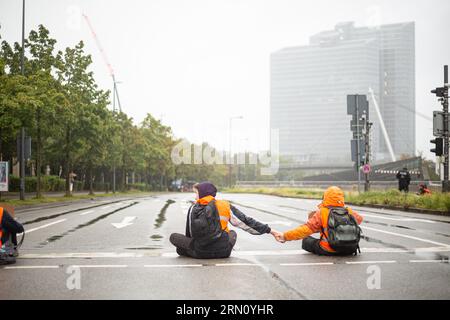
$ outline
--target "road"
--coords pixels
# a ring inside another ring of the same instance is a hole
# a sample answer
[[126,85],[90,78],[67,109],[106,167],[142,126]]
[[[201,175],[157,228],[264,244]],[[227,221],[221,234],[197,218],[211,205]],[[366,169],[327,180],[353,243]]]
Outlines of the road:
[[[237,243],[230,259],[198,260],[177,256],[168,239],[171,233],[184,231],[186,213],[193,195],[189,193],[168,193],[134,198],[108,198],[89,200],[57,206],[17,210],[17,219],[24,223],[27,231],[20,257],[15,265],[0,267],[0,299],[402,299],[450,299],[450,218],[447,217],[354,207],[365,219],[363,226],[364,238],[361,242],[362,254],[355,257],[318,257],[302,251],[300,240],[283,244],[275,242],[271,235],[253,236],[239,229]],[[319,201],[250,194],[222,194],[217,197],[230,200],[245,213],[280,230],[287,230],[305,221],[308,213]]]

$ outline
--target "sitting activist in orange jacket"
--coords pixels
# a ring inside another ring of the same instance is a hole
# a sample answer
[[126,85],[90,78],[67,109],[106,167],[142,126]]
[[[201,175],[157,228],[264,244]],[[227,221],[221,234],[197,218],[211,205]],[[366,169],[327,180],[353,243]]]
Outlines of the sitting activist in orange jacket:
[[196,202],[190,208],[188,212],[186,226],[186,234],[173,233],[170,237],[170,241],[176,248],[177,253],[181,256],[186,256],[201,259],[225,258],[229,257],[238,237],[235,231],[229,229],[229,223],[254,235],[271,234],[274,236],[280,232],[273,230],[266,224],[261,223],[246,215],[227,201],[215,199],[217,189],[211,182],[203,182],[194,185],[194,190],[196,193]]
[[[345,255],[356,254],[359,249],[359,245],[360,229],[358,225],[362,223],[364,218],[350,208],[345,207],[344,198],[344,192],[339,188],[334,186],[328,188],[323,195],[323,199],[317,210],[310,213],[308,221],[304,224],[292,230],[283,233],[279,233],[274,237],[280,242],[303,239],[302,244],[302,249],[318,255]],[[320,232],[320,239],[313,238],[311,235]]]

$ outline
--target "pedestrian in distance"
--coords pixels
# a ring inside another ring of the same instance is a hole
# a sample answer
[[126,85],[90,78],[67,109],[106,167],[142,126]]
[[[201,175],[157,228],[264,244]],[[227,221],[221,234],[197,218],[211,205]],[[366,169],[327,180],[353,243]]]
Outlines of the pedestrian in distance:
[[7,208],[10,210],[8,211],[5,205],[0,205],[0,265],[11,264],[15,263],[18,252],[17,235],[24,232],[23,226],[12,217],[13,208]]
[[396,178],[398,179],[399,183],[399,191],[403,191],[407,193],[409,192],[409,187],[411,179],[411,177],[407,167],[405,167],[397,173]]
[[[359,214],[350,208],[345,206],[343,190],[335,186],[331,186],[324,193],[322,202],[319,205],[317,210],[311,212],[306,223],[296,228],[283,233],[275,232],[275,236],[276,240],[282,243],[294,240],[302,240],[302,249],[309,252],[319,255],[329,256],[342,255],[356,255],[359,250],[359,244],[361,233],[360,225],[364,219]],[[318,240],[310,235],[320,232],[320,237]]]
[[237,238],[237,233],[229,228],[230,224],[254,235],[272,234],[274,236],[279,233],[272,229],[266,224],[259,222],[252,218],[247,216],[234,206],[227,201],[216,199],[217,188],[211,182],[202,182],[194,185],[193,189],[195,193],[196,201],[188,210],[185,235],[177,233],[173,233],[170,237],[170,241],[176,248],[177,253],[181,256],[203,259],[225,258],[229,257],[236,242]]

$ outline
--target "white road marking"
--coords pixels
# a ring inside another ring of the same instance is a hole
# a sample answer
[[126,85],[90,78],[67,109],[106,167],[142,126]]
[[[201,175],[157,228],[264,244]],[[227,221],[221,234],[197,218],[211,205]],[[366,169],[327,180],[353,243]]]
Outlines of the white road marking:
[[11,266],[5,267],[2,269],[57,269],[61,266],[56,265],[52,265],[54,266]]
[[169,268],[186,267],[201,267],[204,265],[198,264],[189,264],[173,265],[161,264],[159,265],[144,265],[144,267],[149,268]]
[[443,243],[430,240],[416,237],[398,233],[386,231],[369,227],[363,226],[360,227],[363,229],[365,229],[377,232],[388,234],[392,235],[406,238],[429,243],[437,245],[446,247],[450,247],[450,245],[448,244]]
[[215,266],[220,267],[237,266],[248,266],[259,267],[259,265],[258,264],[250,263],[218,263],[220,264],[215,264]]
[[63,219],[50,223],[43,225],[42,226],[27,230],[25,230],[26,235],[27,234],[44,228],[60,223],[65,221],[68,219]]
[[112,206],[109,205],[101,208],[101,209],[106,210],[104,209],[108,209]]
[[393,260],[387,260],[385,261],[347,261],[344,263],[349,264],[382,264],[388,264],[397,263],[397,261]]
[[86,215],[95,212],[92,210],[88,211],[85,212],[80,214],[80,216]]
[[72,267],[85,268],[126,268],[129,266],[127,265],[72,265]]
[[449,263],[449,260],[441,259],[439,260],[409,260],[410,263]]
[[332,262],[322,262],[318,263],[281,263],[280,266],[315,266],[330,265],[334,265],[334,263]]
[[422,219],[410,218],[395,218],[382,216],[367,214],[363,213],[362,216],[365,217],[371,217],[381,219],[397,221],[410,222],[418,222],[431,223],[433,224],[437,222],[435,221]]
[[281,211],[289,213],[297,213],[300,211],[298,210],[294,210],[281,208],[277,208],[278,211]]
[[280,221],[270,221],[262,222],[261,220],[261,223],[271,225],[278,225],[291,226],[292,224],[292,222]]
[[36,254],[21,254],[18,259],[49,259],[70,258],[141,258],[145,256],[140,253],[131,253],[123,252],[125,253],[107,252],[93,252],[89,253],[58,253]]
[[133,224],[132,220],[133,221],[137,218],[134,216],[128,216],[123,218],[122,222],[118,223],[111,223],[115,228],[120,229],[131,225]]

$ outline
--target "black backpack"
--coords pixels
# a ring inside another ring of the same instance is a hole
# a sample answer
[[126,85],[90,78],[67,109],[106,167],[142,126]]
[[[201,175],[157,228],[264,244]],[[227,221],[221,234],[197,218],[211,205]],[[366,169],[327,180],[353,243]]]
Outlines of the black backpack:
[[361,234],[361,230],[354,216],[350,214],[347,208],[341,207],[329,207],[328,224],[328,237],[327,239],[330,247],[338,253],[345,254],[357,254],[358,250],[360,253],[359,244]]
[[215,200],[211,200],[207,205],[196,204],[191,207],[190,212],[190,235],[199,245],[204,246],[220,238],[222,234],[222,228],[220,222],[220,217],[217,209],[215,204]]

